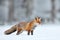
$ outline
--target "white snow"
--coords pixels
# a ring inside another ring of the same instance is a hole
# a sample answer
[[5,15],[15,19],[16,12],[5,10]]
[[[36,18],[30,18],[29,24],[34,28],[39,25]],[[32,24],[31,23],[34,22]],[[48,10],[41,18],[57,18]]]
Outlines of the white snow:
[[56,24],[57,25],[53,24],[45,24],[43,25],[38,25],[35,30],[33,35],[27,35],[27,32],[24,31],[22,34],[18,35],[16,35],[16,32],[13,33],[9,35],[5,35],[4,32],[6,30],[10,28],[12,26],[3,26],[1,27],[0,25],[0,40],[60,40],[60,25]]

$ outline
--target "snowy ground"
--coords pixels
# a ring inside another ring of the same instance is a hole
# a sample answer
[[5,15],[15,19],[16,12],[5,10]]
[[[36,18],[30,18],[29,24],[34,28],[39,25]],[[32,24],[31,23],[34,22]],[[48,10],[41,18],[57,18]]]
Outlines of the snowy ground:
[[8,26],[4,26],[0,27],[0,40],[60,40],[60,25],[56,24],[58,25],[50,24],[52,25],[48,24],[44,24],[46,25],[41,25],[37,26],[37,27],[34,32],[34,35],[27,35],[27,32],[23,32],[22,34],[18,35],[16,35],[16,32],[15,32],[10,35],[5,35],[4,32],[5,30],[11,28]]

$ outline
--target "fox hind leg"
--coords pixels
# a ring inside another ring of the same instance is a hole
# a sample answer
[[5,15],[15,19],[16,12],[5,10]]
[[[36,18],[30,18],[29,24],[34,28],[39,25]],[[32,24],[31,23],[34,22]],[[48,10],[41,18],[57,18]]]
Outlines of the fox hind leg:
[[17,31],[16,35],[20,35],[18,34],[22,33],[22,29],[20,28],[18,28]]
[[16,34],[16,35],[20,35],[18,34],[22,33],[22,30],[18,30]]

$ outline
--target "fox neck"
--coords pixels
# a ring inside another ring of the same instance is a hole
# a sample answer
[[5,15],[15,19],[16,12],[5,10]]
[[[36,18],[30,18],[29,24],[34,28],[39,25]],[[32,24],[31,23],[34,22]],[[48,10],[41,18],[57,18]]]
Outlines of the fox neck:
[[34,28],[35,30],[36,24],[35,20],[34,20],[30,22],[30,28],[31,26],[33,30]]

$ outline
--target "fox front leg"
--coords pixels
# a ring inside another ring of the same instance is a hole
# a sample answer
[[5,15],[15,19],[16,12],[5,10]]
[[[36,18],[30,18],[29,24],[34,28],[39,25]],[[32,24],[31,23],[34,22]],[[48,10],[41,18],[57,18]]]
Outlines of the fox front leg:
[[28,35],[30,35],[30,32],[32,36],[33,34],[33,30],[28,30]]
[[29,30],[28,30],[28,34],[29,36],[31,31]]
[[33,35],[33,30],[31,30],[31,35]]

